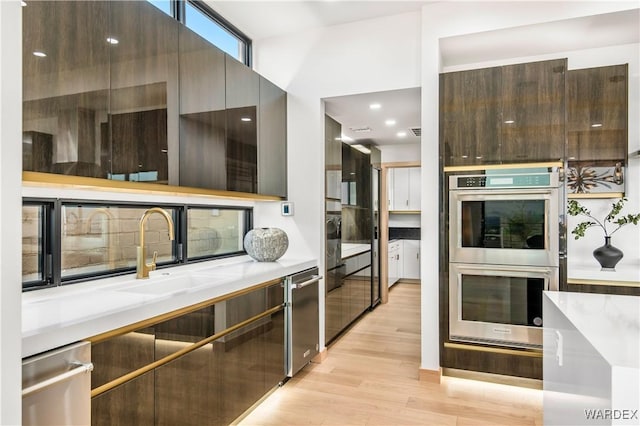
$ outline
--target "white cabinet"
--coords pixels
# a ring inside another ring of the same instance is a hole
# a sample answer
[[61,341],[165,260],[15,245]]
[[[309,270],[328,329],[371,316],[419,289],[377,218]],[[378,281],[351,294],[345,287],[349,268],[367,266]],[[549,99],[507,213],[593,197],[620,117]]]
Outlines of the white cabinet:
[[388,183],[389,205],[389,210],[394,211],[418,211],[421,209],[420,202],[421,197],[420,194],[420,167],[403,167],[401,168],[390,168],[388,172]]
[[390,287],[398,281],[401,275],[400,266],[400,259],[401,241],[393,241],[389,242],[388,251],[388,287]]
[[414,279],[420,279],[420,240],[402,240],[402,245],[403,245],[401,258],[402,262],[402,271],[401,278]]

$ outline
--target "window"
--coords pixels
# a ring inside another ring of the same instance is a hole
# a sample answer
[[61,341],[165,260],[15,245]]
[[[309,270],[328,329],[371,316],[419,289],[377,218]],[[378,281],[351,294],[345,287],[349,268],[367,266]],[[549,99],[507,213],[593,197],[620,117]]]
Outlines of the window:
[[[146,210],[159,205],[127,204],[117,204],[69,200],[28,200],[23,200],[23,289],[40,288],[135,272],[136,268],[137,248],[140,243],[140,221]],[[243,207],[160,205],[172,217],[174,226],[174,241],[169,238],[168,225],[164,217],[156,213],[148,215],[145,224],[145,245],[148,263],[156,251],[158,268],[171,265],[245,254],[242,239],[251,226],[252,209]],[[187,255],[183,256],[184,247]]]
[[168,15],[173,17],[175,14],[173,10],[173,4],[174,2],[170,0],[146,0]]
[[[136,268],[137,250],[140,239],[139,222],[147,207],[136,207],[82,204],[63,204],[61,212],[62,218],[61,243],[61,276],[62,280],[98,275],[105,272],[118,271],[129,271]],[[158,253],[156,262],[158,266],[177,262],[177,256],[173,241],[169,240],[168,224],[161,214],[152,214],[147,219],[145,229],[145,240],[149,261],[154,252]],[[177,213],[175,208],[163,207],[172,216],[173,224],[177,223]]]
[[50,239],[47,234],[49,227],[49,220],[52,207],[50,203],[33,201],[24,203],[22,211],[22,265],[23,287],[27,288],[34,287],[42,287],[47,285],[51,282],[50,267],[51,262]]
[[243,240],[247,223],[246,212],[239,210],[208,208],[187,208],[187,259],[197,259],[214,255],[236,253],[243,252]]
[[247,46],[248,46],[248,39],[244,36],[238,36],[237,30],[234,31],[233,27],[201,3],[189,1],[185,5],[185,25],[220,49],[241,62],[249,65]]
[[247,66],[251,66],[251,41],[248,37],[208,6],[204,1],[196,0],[146,0],[168,15],[178,20],[212,44]]

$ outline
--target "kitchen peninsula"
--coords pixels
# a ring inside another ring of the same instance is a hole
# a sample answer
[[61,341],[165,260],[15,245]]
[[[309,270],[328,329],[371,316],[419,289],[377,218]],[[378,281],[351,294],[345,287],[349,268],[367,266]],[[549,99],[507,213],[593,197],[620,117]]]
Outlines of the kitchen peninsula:
[[639,297],[605,294],[594,294],[563,292],[545,292],[543,302],[545,323],[543,359],[544,383],[544,424],[638,424],[638,410],[640,406],[640,301]]

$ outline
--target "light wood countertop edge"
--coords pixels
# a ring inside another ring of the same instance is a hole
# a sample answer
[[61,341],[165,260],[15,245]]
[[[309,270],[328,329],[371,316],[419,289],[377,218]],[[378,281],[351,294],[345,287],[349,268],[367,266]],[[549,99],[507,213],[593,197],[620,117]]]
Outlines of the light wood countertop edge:
[[22,175],[23,186],[62,188],[85,189],[117,192],[172,195],[179,196],[193,196],[214,197],[232,199],[266,201],[282,201],[282,197],[239,192],[169,185],[155,183],[120,181],[99,178],[74,176],[46,173],[24,171]]

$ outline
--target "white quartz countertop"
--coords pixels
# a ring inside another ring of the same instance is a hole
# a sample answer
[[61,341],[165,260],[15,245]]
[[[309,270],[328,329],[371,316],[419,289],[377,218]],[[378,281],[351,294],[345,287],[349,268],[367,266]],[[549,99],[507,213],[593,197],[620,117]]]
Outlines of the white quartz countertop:
[[568,262],[567,267],[568,281],[577,280],[585,281],[618,282],[625,282],[631,285],[636,285],[640,287],[640,261],[636,260],[627,260],[623,258],[620,263],[616,266],[615,271],[602,271],[600,266],[594,258],[589,258],[582,262]]
[[22,293],[22,358],[26,357],[87,338],[159,315],[179,309],[317,266],[317,260],[308,258],[293,258],[286,256],[275,262],[257,262],[247,256],[243,256],[162,269],[152,272],[149,279],[137,280],[134,274]]
[[623,367],[640,368],[640,297],[605,294],[565,292],[545,292],[546,297],[553,303],[607,361],[610,365]]
[[371,244],[343,243],[341,245],[341,257],[344,259],[371,250]]

